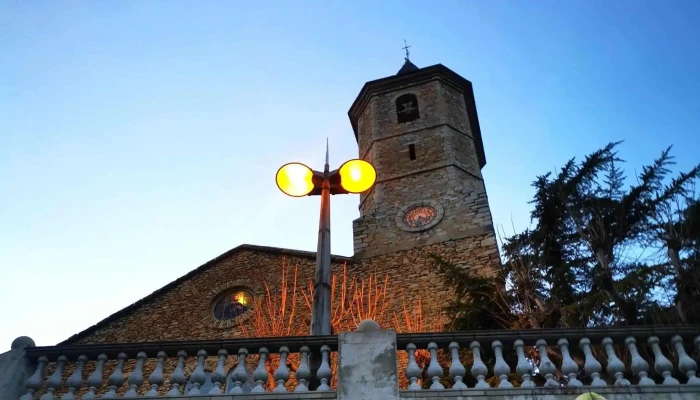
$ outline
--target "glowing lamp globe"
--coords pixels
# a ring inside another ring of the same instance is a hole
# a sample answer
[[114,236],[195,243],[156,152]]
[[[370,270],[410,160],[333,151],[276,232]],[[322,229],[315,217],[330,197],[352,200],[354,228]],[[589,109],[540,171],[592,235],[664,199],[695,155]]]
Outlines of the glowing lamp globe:
[[305,165],[300,163],[289,163],[284,165],[277,171],[276,178],[276,182],[279,189],[284,193],[293,197],[301,197],[307,195],[313,190],[314,186],[312,181],[313,173],[311,169]]
[[377,176],[375,168],[368,162],[360,159],[346,161],[339,169],[340,181],[342,187],[350,193],[361,193],[369,189],[374,185]]

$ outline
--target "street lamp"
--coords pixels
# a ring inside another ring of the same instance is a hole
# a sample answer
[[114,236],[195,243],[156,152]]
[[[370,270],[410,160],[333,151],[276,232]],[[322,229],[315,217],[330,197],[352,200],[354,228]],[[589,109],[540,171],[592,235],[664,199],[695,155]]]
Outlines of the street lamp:
[[294,162],[283,165],[277,172],[276,181],[278,188],[284,193],[293,197],[299,197],[315,195],[321,195],[321,206],[316,261],[314,288],[314,296],[312,306],[311,335],[331,335],[331,297],[330,277],[331,272],[330,229],[330,195],[337,194],[360,193],[370,189],[376,181],[376,171],[370,163],[360,159],[347,160],[338,170],[329,171],[329,159],[327,146],[324,172],[316,171],[303,164]]

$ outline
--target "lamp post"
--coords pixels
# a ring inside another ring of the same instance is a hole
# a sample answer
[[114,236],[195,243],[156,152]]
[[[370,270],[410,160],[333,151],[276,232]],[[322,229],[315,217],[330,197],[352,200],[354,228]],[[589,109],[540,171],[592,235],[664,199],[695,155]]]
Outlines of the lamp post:
[[338,170],[329,171],[329,166],[328,145],[327,144],[324,172],[314,170],[303,164],[294,162],[283,165],[277,172],[276,181],[278,188],[284,193],[293,197],[299,197],[315,195],[321,195],[321,205],[316,259],[313,302],[310,335],[332,335],[331,324],[331,289],[330,285],[331,267],[330,228],[330,196],[336,194],[360,193],[370,189],[376,181],[376,171],[370,163],[360,159],[347,160]]

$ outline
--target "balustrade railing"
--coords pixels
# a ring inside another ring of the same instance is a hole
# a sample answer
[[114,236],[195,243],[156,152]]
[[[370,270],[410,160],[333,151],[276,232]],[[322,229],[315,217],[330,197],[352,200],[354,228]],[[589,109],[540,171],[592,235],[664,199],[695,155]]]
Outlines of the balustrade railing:
[[315,391],[329,391],[332,377],[331,354],[337,351],[338,341],[336,336],[316,336],[312,337],[297,337],[176,342],[155,342],[124,344],[84,345],[25,348],[25,356],[36,363],[36,372],[25,382],[26,392],[19,400],[77,399],[188,396],[277,392],[309,392],[312,375],[309,355],[315,355],[320,359],[315,370]]
[[[443,391],[460,394],[518,387],[541,391],[551,388],[597,390],[606,386],[610,390],[668,391],[675,387],[700,395],[700,382],[696,358],[700,351],[700,326],[638,327],[578,329],[508,330],[406,334],[396,334],[399,381],[402,397],[426,397],[431,391]],[[23,355],[35,371],[26,381],[24,394],[11,397],[26,400],[76,399],[230,395],[274,393],[319,391],[315,398],[334,398],[335,379],[341,391],[372,376],[358,375],[356,370],[373,371],[373,378],[397,376],[392,366],[377,363],[373,357],[360,358],[350,350],[344,354],[337,336],[317,336],[202,341],[159,342],[41,347],[25,347]],[[342,343],[353,343],[349,349],[371,342],[372,332],[351,333],[355,339],[346,338]],[[395,348],[390,340],[385,348],[382,352]],[[377,389],[368,382],[367,393]],[[343,369],[344,358],[350,367]]]
[[407,334],[396,335],[398,348],[407,352],[407,361],[400,365],[403,388],[409,391],[461,389],[485,389],[523,387],[618,387],[662,385],[700,385],[700,379],[697,375],[697,362],[690,356],[700,351],[700,326],[668,327],[645,327],[490,331]]

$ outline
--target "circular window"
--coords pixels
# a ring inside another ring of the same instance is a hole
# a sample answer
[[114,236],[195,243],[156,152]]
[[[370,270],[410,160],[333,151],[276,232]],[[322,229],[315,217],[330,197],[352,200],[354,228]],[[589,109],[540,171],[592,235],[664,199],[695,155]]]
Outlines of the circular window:
[[214,303],[214,307],[213,311],[215,320],[226,321],[234,319],[242,315],[251,309],[253,305],[254,297],[250,291],[243,289],[230,289],[219,295]]

